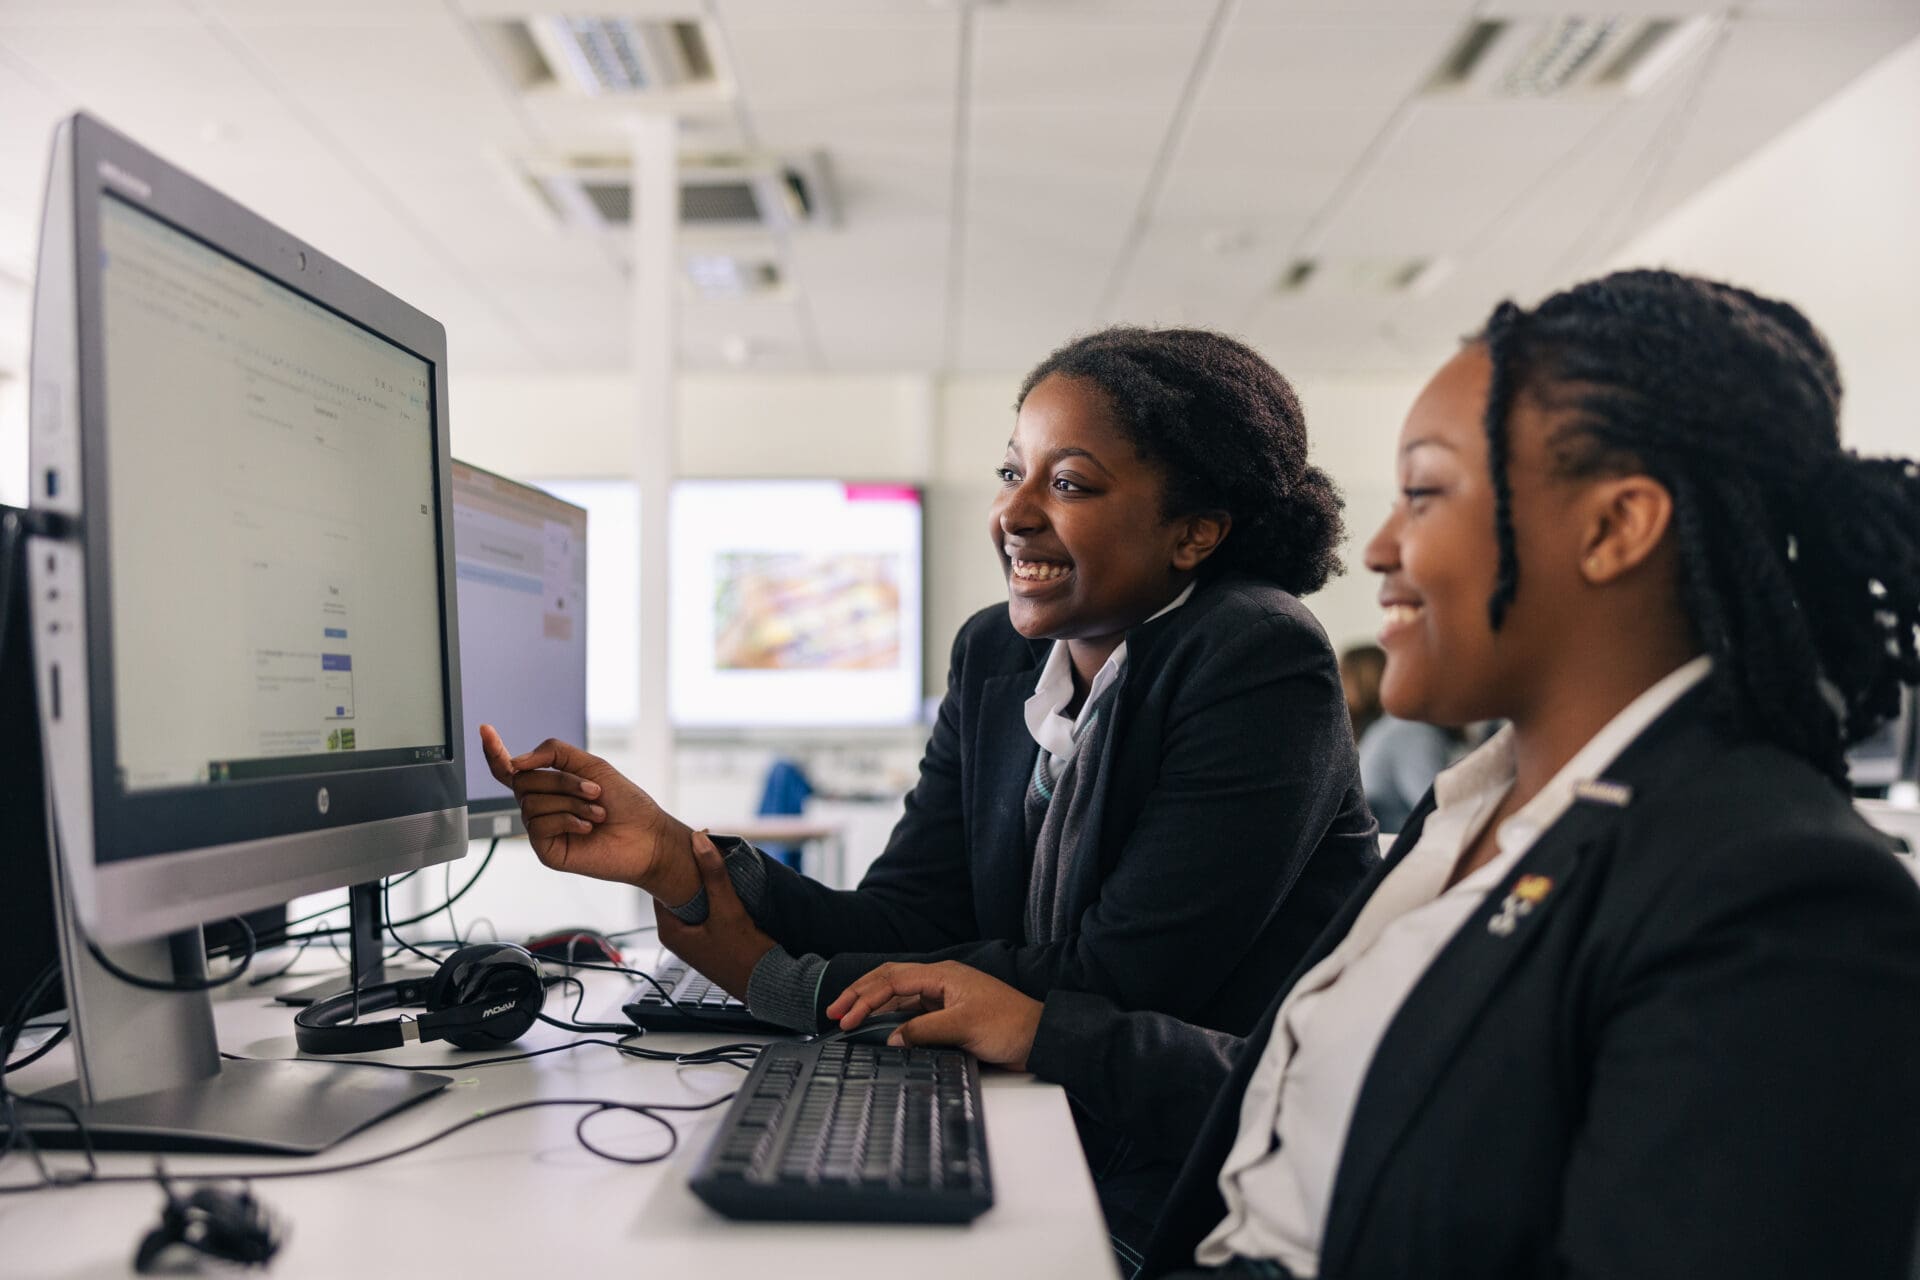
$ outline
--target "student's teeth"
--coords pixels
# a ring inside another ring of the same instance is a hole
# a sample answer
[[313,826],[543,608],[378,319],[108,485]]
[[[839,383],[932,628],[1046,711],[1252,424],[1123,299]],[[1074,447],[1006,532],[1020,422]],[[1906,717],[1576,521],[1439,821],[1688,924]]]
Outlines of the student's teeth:
[[1024,580],[1039,581],[1053,580],[1068,571],[1068,566],[1053,563],[1016,561],[1014,565],[1014,574]]
[[1403,604],[1385,606],[1384,613],[1386,623],[1390,625],[1399,625],[1412,622],[1418,615],[1419,611],[1418,606]]

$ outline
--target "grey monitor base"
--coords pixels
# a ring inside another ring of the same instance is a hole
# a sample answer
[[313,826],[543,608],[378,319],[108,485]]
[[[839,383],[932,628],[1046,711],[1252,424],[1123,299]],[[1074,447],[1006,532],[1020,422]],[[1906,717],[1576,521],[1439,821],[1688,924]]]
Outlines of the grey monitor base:
[[16,1101],[17,1112],[36,1142],[44,1146],[80,1146],[80,1135],[65,1110],[35,1103],[55,1100],[78,1111],[95,1148],[154,1151],[236,1151],[304,1155],[319,1153],[365,1127],[446,1088],[453,1078],[439,1074],[299,1059],[270,1061],[227,1061],[212,1078],[148,1093],[83,1106],[77,1080]]

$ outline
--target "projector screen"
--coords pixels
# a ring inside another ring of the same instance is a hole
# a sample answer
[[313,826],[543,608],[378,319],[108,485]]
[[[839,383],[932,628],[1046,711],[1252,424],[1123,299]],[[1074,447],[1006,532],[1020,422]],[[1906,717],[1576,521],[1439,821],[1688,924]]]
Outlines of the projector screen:
[[916,721],[921,704],[922,530],[920,492],[905,486],[781,480],[678,481],[670,505],[669,711],[674,724],[688,727],[899,725]]

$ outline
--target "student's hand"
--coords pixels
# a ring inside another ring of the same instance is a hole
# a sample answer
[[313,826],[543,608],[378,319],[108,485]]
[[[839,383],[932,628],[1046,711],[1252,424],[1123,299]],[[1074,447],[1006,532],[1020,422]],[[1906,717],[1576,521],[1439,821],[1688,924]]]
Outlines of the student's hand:
[[679,903],[692,897],[700,884],[690,856],[691,829],[661,809],[650,796],[601,758],[554,738],[519,756],[510,756],[496,729],[484,724],[479,728],[482,750],[493,777],[514,791],[533,850],[544,864],[557,870],[634,885],[662,900]]
[[935,964],[891,963],[879,966],[850,985],[825,1011],[847,1031],[859,1026],[871,1013],[916,1008],[927,1010],[896,1028],[888,1042],[895,1045],[947,1045],[960,1047],[984,1061],[1024,1071],[1045,1006],[1012,987],[967,965],[944,960]]
[[704,831],[692,835],[693,858],[707,898],[708,915],[703,924],[687,925],[669,911],[662,900],[656,898],[655,912],[661,944],[736,997],[745,1001],[749,979],[759,960],[777,943],[758,928],[735,891],[723,858]]

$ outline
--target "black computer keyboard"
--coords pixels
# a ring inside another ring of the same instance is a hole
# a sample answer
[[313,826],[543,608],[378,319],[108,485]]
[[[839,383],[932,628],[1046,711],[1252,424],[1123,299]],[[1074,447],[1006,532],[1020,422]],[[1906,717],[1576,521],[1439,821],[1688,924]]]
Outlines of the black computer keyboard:
[[769,1044],[757,1061],[691,1179],[693,1193],[727,1217],[750,1219],[949,1223],[971,1221],[993,1203],[976,1060],[958,1050],[892,1047],[830,1040]]
[[[623,1002],[622,1011],[636,1026],[652,1031],[678,1031],[701,1030],[777,1035],[793,1034],[791,1029],[757,1019],[748,1010],[744,1003],[670,953],[663,953],[660,965],[653,971],[654,983],[641,980]],[[662,993],[662,989],[671,994],[671,1003]]]

